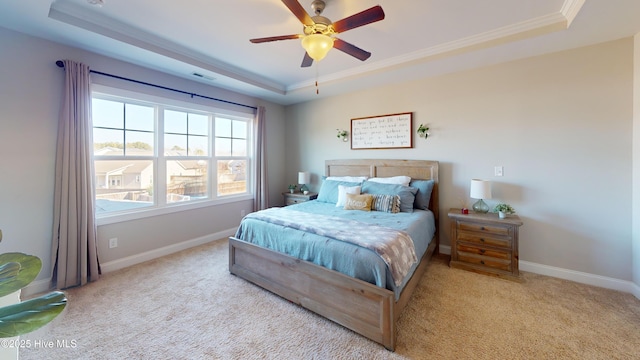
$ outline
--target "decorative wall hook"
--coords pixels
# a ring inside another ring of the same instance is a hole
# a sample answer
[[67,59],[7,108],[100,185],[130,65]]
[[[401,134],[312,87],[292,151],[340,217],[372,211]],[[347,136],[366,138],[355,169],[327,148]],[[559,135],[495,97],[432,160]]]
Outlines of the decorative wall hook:
[[420,124],[418,129],[417,130],[418,135],[421,137],[428,138],[429,134],[428,132],[429,128],[422,124]]
[[337,131],[337,137],[338,139],[342,139],[343,142],[347,142],[348,140],[348,132],[345,130],[336,129]]

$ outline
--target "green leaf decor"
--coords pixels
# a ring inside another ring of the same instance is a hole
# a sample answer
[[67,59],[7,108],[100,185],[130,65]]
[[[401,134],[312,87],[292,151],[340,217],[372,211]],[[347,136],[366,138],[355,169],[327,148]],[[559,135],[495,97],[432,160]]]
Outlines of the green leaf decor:
[[11,305],[0,308],[0,338],[12,337],[22,335],[34,331],[48,323],[61,313],[65,307],[67,300],[65,294],[59,291],[55,291],[39,297]]
[[[67,302],[66,295],[58,290],[50,293],[25,301],[0,308],[0,338],[13,337],[32,332],[48,323],[63,311]],[[34,280],[41,270],[42,262],[38,257],[21,253],[6,253],[0,255],[0,297],[8,295],[22,289]]]

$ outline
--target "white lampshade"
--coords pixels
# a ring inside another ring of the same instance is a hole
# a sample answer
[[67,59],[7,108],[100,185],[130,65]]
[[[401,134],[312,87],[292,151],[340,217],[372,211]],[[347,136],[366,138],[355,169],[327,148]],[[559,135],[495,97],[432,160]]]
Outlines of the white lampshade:
[[308,172],[299,172],[298,175],[298,184],[309,184],[310,182],[310,173]]
[[321,34],[311,34],[304,37],[301,42],[303,47],[311,58],[317,61],[319,61],[324,58],[327,54],[333,47],[334,39],[327,35]]
[[472,179],[470,187],[470,197],[476,199],[492,199],[491,190],[491,185],[490,181],[483,180],[477,179]]

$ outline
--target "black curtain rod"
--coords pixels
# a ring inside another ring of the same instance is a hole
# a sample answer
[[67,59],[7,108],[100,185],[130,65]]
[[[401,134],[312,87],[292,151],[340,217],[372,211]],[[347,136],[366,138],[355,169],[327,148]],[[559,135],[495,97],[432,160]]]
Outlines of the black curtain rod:
[[[192,97],[198,97],[206,99],[244,107],[254,109],[252,110],[257,110],[257,107],[252,106],[220,99],[189,92],[154,84],[141,81],[133,79],[123,77],[94,70],[90,70],[90,73],[93,73],[114,78],[127,81],[158,88],[188,95]],[[56,61],[56,66],[63,68],[65,64],[60,60]]]

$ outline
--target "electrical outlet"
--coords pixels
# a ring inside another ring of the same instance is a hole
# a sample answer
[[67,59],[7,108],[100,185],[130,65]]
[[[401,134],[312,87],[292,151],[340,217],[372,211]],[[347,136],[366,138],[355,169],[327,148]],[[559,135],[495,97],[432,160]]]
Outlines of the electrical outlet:
[[503,176],[504,172],[504,170],[502,166],[495,166],[494,171],[494,175],[497,176]]
[[109,239],[109,248],[116,248],[118,245],[118,238],[113,238]]

